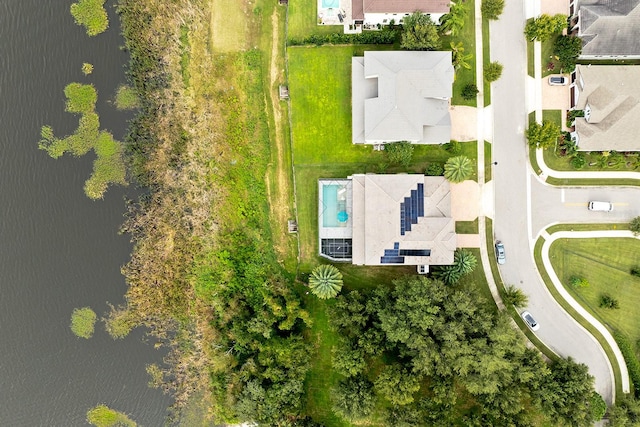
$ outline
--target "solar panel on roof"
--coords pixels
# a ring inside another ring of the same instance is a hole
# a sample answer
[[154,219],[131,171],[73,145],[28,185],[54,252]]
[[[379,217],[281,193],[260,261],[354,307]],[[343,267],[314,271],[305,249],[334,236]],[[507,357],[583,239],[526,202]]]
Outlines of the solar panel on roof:
[[417,190],[418,204],[418,216],[423,218],[424,214],[424,186],[421,182],[420,184],[419,182]]
[[404,257],[382,256],[384,257],[381,257],[381,263],[384,264],[404,264]]

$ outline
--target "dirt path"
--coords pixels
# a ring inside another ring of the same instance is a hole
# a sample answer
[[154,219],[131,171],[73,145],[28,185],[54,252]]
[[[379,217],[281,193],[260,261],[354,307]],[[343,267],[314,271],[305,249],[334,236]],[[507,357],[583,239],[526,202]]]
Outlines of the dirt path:
[[292,191],[291,174],[289,164],[290,155],[286,145],[287,141],[285,133],[286,129],[283,125],[283,114],[282,109],[284,105],[280,100],[276,92],[279,83],[284,81],[282,66],[284,60],[280,42],[280,35],[282,24],[278,18],[278,12],[276,8],[271,16],[272,30],[271,49],[269,69],[269,89],[271,93],[270,99],[274,122],[274,138],[272,145],[271,163],[267,176],[267,185],[272,221],[274,225],[273,236],[275,248],[281,258],[291,256],[287,226],[287,220],[293,218],[291,206]]

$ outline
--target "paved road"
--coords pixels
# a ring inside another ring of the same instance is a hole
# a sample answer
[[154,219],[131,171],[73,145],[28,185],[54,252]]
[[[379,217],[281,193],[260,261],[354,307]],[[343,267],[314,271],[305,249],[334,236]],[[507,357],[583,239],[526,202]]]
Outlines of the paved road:
[[[633,218],[640,215],[640,187],[566,187],[562,188],[549,186],[532,177],[531,193],[532,205],[535,209],[532,216],[532,235],[536,236],[539,231],[552,223],[623,223],[628,222]],[[589,200],[606,201],[613,203],[614,207],[613,212],[596,212],[587,210],[587,204]]]
[[[505,283],[519,286],[530,298],[528,309],[542,326],[536,335],[553,350],[563,356],[570,356],[588,366],[591,374],[596,378],[596,389],[610,404],[614,393],[612,372],[608,359],[595,339],[566,313],[551,296],[538,276],[533,260],[530,230],[533,224],[544,223],[546,219],[539,220],[537,215],[545,210],[546,205],[536,206],[541,201],[553,204],[558,197],[555,192],[545,193],[545,187],[529,174],[530,169],[527,165],[527,152],[524,135],[527,117],[526,87],[527,71],[526,45],[522,33],[525,20],[524,1],[507,1],[501,20],[491,23],[491,60],[501,62],[504,67],[503,75],[493,86],[492,94],[494,117],[493,156],[498,165],[494,166],[495,212],[494,225],[495,237],[505,243],[508,261],[500,270]],[[550,210],[550,222],[561,221]],[[534,219],[529,220],[530,212],[534,212]],[[530,197],[534,190],[537,197]],[[583,200],[577,197],[575,204]]]

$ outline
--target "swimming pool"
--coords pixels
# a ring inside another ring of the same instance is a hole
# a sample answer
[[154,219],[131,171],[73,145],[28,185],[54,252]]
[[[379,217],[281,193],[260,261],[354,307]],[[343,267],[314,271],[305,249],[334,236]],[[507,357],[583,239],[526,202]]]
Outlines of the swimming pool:
[[340,0],[322,0],[322,8],[326,9],[331,8],[339,8],[340,4]]
[[323,227],[340,227],[344,225],[348,219],[348,215],[346,211],[346,189],[343,185],[331,184],[329,185],[323,185],[323,192],[322,199],[324,207],[323,216]]

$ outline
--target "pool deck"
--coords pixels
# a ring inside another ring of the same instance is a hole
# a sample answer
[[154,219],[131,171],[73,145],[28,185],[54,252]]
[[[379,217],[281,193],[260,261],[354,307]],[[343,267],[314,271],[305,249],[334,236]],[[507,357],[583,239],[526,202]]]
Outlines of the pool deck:
[[[318,25],[341,25],[348,24],[347,20],[349,20],[351,16],[351,0],[339,0],[338,7],[333,7],[329,8],[323,7],[323,0],[317,0],[318,21]],[[341,22],[338,16],[339,12],[343,17],[343,22]]]
[[[352,203],[351,180],[341,179],[320,179],[318,182],[318,211],[319,239],[328,238],[351,238],[353,233],[352,210]],[[343,209],[338,209],[338,206],[341,201],[336,201],[336,208],[328,207],[323,199],[324,195],[324,186],[335,185],[345,187],[346,191]],[[348,217],[347,221],[341,222],[336,219],[337,226],[324,226],[324,220],[325,212],[328,208],[334,211],[333,214],[337,216],[339,212],[343,210],[347,213]]]

